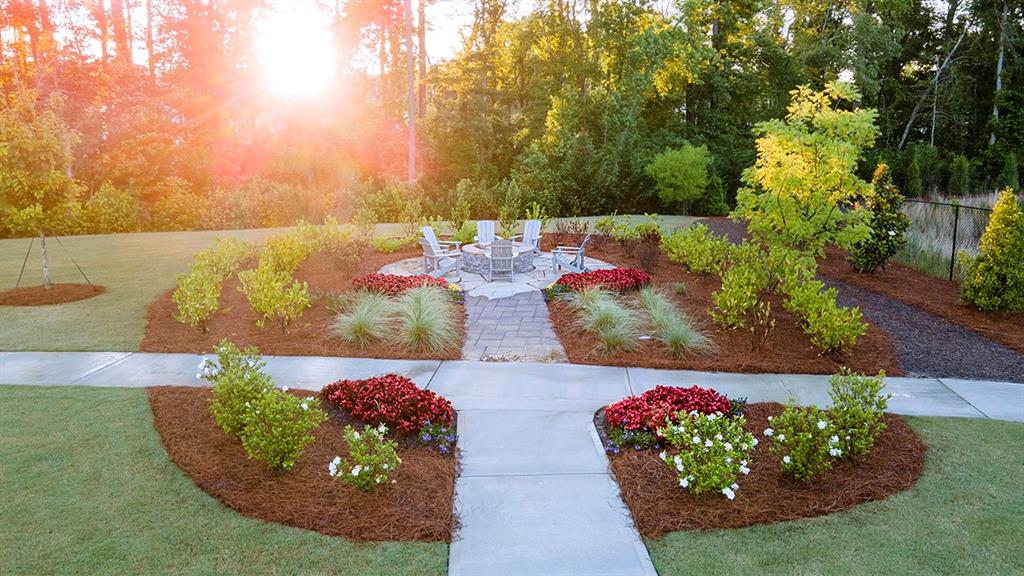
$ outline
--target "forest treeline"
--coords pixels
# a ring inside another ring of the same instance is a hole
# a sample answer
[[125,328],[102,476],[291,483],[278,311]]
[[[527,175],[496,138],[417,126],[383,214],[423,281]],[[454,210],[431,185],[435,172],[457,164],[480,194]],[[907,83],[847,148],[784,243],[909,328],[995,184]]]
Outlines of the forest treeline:
[[[818,89],[837,79],[852,81],[861,97],[855,106],[876,109],[880,136],[862,164],[864,177],[882,160],[892,167],[895,182],[909,195],[981,192],[1019,182],[1020,159],[1024,159],[1024,0],[815,0],[536,0],[472,0],[473,18],[463,32],[463,47],[450,59],[434,60],[424,35],[424,0],[412,1],[413,42],[406,42],[403,0],[338,0],[316,3],[334,35],[339,67],[324,94],[301,102],[276,99],[265,90],[254,48],[255,22],[274,0],[0,0],[0,82],[6,115],[52,116],[68,150],[77,203],[57,233],[284,225],[298,218],[348,217],[361,206],[379,220],[410,219],[414,214],[447,215],[460,199],[471,204],[473,218],[537,204],[549,215],[655,212],[722,213],[734,201],[742,172],[754,164],[754,124],[786,115],[792,89],[804,85]],[[407,61],[416,58],[417,181],[404,185],[407,157]],[[664,194],[664,178],[684,178],[693,191]]]

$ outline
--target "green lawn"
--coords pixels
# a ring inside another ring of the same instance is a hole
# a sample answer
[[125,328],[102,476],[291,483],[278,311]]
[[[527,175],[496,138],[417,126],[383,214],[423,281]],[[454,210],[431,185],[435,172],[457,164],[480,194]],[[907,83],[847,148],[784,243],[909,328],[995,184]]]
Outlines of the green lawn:
[[167,457],[153,426],[145,389],[42,388],[1,386],[0,393],[0,519],[0,574],[253,574],[434,575],[446,573],[447,544],[410,543],[354,544],[346,540],[246,518],[227,508],[197,488]]
[[1024,574],[1024,559],[1019,552],[1024,539],[1024,496],[1020,490],[1024,476],[1024,424],[947,418],[910,418],[910,423],[930,447],[927,470],[914,489],[884,500],[825,517],[729,531],[672,533],[659,541],[646,542],[656,567],[662,576],[680,574],[836,575],[863,574]]
[[[217,236],[233,236],[249,241],[261,240],[281,229],[150,233],[67,237],[62,239],[65,249],[52,239],[48,243],[52,279],[56,282],[84,282],[70,259],[77,261],[92,282],[108,287],[108,293],[84,301],[44,307],[0,307],[0,351],[137,351],[144,333],[146,309],[158,296],[175,285],[176,276],[186,270],[193,254],[211,245]],[[13,288],[31,240],[25,239],[0,239],[0,289]],[[21,286],[42,284],[39,243],[35,241]],[[667,230],[690,224],[697,219],[685,216],[665,216],[662,224]],[[397,224],[380,224],[375,233],[379,235],[401,235],[405,226]],[[641,221],[643,217],[633,217],[633,224]],[[583,218],[592,223],[596,217]]]

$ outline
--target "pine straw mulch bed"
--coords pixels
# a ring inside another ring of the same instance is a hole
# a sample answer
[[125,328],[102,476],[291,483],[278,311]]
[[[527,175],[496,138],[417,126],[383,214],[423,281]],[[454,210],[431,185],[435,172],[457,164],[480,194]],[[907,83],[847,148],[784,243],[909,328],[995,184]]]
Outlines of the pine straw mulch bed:
[[51,289],[46,289],[44,285],[17,288],[0,291],[0,306],[40,306],[67,303],[83,300],[97,296],[105,292],[106,287],[89,284],[73,283],[57,283],[51,285]]
[[[622,495],[642,536],[646,538],[658,538],[672,531],[728,529],[831,514],[869,501],[880,500],[911,487],[923,473],[927,448],[901,417],[887,413],[884,418],[887,426],[870,452],[860,461],[840,461],[830,470],[806,484],[786,477],[781,472],[779,459],[770,453],[762,431],[768,426],[767,417],[782,413],[783,405],[773,402],[748,404],[746,411],[746,430],[761,439],[752,455],[749,475],[740,477],[736,499],[731,501],[718,494],[696,495],[679,487],[674,470],[660,460],[657,450],[623,450],[620,454],[608,456]],[[595,415],[595,422],[602,440],[606,439],[603,409]]]
[[[464,338],[465,314],[462,306],[455,307],[460,334],[449,350],[441,354],[424,351],[412,351],[382,342],[372,342],[363,347],[345,341],[330,334],[329,327],[337,314],[329,306],[331,297],[352,290],[351,281],[354,277],[376,272],[384,265],[418,255],[419,249],[409,249],[390,254],[382,254],[368,247],[351,270],[342,272],[327,253],[315,254],[305,261],[294,274],[295,278],[308,283],[313,303],[285,332],[274,321],[269,321],[260,329],[256,324],[256,316],[252,311],[245,295],[239,291],[240,283],[236,274],[222,282],[219,309],[209,321],[206,333],[174,319],[177,308],[172,299],[173,287],[148,307],[146,330],[139,350],[146,352],[177,352],[208,353],[222,338],[227,338],[240,347],[254,345],[265,355],[332,356],[409,359],[459,359]],[[242,268],[256,267],[255,259]]]
[[[207,388],[175,387],[154,387],[149,389],[149,398],[154,417],[154,424],[172,461],[202,489],[229,507],[247,516],[306,529],[355,541],[416,541],[449,542],[457,522],[452,506],[458,459],[417,445],[414,437],[399,438],[401,463],[392,478],[397,482],[366,494],[329,476],[328,464],[335,456],[348,457],[342,433],[346,424],[362,426],[331,404],[322,402],[331,417],[314,432],[316,440],[307,447],[291,471],[271,471],[262,463],[249,459],[239,441],[226,435],[216,424],[208,409],[212,391]],[[292,394],[306,396],[317,393],[294,390]]]
[[973,309],[960,301],[960,283],[934,277],[896,263],[890,263],[873,273],[862,273],[855,271],[846,258],[845,252],[837,249],[829,249],[827,258],[819,262],[820,274],[881,294],[931,313],[953,323],[969,329],[1024,354],[1024,313],[1010,314],[991,313]]
[[[644,341],[634,350],[605,355],[595,351],[598,341],[597,337],[577,326],[578,315],[569,303],[557,300],[548,303],[552,323],[570,361],[574,363],[640,367],[756,373],[788,373],[833,374],[843,365],[859,372],[874,373],[883,368],[888,375],[902,375],[906,373],[898,366],[896,350],[889,335],[870,322],[868,330],[851,349],[843,353],[819,354],[800,327],[797,316],[783,309],[781,297],[768,295],[776,322],[775,331],[764,346],[754,347],[750,331],[742,329],[726,329],[714,323],[707,313],[714,306],[710,296],[722,285],[718,276],[694,274],[671,262],[659,250],[657,267],[652,274],[654,284],[659,287],[685,312],[696,321],[717,348],[712,352],[703,354],[693,353],[678,357],[671,354],[658,342],[652,339]],[[636,258],[625,254],[617,242],[601,239],[587,249],[587,255],[622,267],[641,268]],[[686,284],[682,295],[676,293],[675,285],[678,281]],[[578,243],[577,239],[559,239],[563,243]]]

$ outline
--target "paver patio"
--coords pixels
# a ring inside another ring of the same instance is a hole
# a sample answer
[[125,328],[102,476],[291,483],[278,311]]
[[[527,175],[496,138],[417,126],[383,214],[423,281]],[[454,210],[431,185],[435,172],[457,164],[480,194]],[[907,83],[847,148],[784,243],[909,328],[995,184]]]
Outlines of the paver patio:
[[[461,526],[450,549],[450,574],[581,574],[652,575],[654,568],[624,506],[591,422],[595,410],[628,394],[637,394],[658,384],[712,386],[732,396],[746,396],[752,401],[784,401],[791,396],[801,403],[827,401],[828,376],[712,373],[561,364],[415,361],[304,357],[266,357],[267,369],[279,385],[315,389],[339,377],[360,377],[389,372],[409,374],[417,383],[449,398],[460,413],[459,439],[463,472],[456,485],[456,500]],[[201,356],[188,354],[35,353],[0,353],[0,383],[15,384],[138,387],[173,384],[200,385],[194,375]],[[920,378],[891,378],[886,381],[894,396],[889,408],[895,412],[920,415],[973,417],[1024,421],[1024,384]]]

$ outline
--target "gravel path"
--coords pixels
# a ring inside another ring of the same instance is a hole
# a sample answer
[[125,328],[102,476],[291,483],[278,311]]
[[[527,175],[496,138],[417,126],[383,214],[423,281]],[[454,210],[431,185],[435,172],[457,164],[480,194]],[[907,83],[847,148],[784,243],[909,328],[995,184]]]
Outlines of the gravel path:
[[968,329],[952,323],[932,314],[877,293],[829,278],[821,278],[827,285],[839,288],[838,303],[844,306],[859,306],[866,319],[878,325],[892,337],[898,353],[900,366],[912,376],[945,377],[956,377],[968,379],[986,379],[1024,383],[1024,355]]

